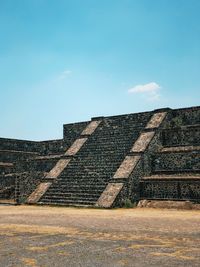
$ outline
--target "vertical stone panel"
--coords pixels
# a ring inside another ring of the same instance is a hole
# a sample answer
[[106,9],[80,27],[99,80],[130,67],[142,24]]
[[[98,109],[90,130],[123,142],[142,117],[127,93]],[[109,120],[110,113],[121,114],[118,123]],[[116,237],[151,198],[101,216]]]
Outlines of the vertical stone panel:
[[99,125],[101,123],[100,119],[99,121],[94,121],[90,122],[88,126],[82,131],[81,135],[89,135],[93,134],[93,133]]
[[104,191],[101,195],[96,204],[97,207],[100,207],[107,208],[111,207],[114,201],[121,190],[123,186],[123,183],[109,183]]
[[72,156],[76,154],[81,148],[87,140],[89,138],[80,138],[76,140],[75,141],[71,146],[65,153],[65,155],[70,156]]
[[155,113],[152,117],[148,123],[146,127],[146,129],[158,128],[164,119],[167,113],[168,112],[162,112],[158,113]]
[[140,158],[140,156],[126,156],[124,160],[121,164],[120,166],[117,170],[113,177],[114,179],[123,178],[128,178],[131,173],[135,167],[138,162]]
[[37,202],[41,197],[48,189],[52,183],[50,182],[42,182],[44,183],[40,183],[31,195],[28,197],[27,202],[29,204],[33,204]]
[[54,179],[57,178],[67,165],[69,164],[70,160],[71,159],[60,159],[56,164],[51,170],[45,177],[46,178],[50,178]]
[[155,132],[153,131],[151,132],[145,132],[141,133],[139,137],[134,144],[131,150],[131,152],[144,152],[151,141],[155,134]]

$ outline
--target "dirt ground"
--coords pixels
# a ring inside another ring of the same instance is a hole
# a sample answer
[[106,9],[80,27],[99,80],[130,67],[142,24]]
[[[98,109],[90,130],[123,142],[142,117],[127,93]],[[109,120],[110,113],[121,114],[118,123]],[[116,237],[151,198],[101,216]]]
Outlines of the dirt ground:
[[132,267],[154,266],[159,267],[187,266],[191,267],[196,266],[200,267],[200,211],[182,211],[158,209],[147,209],[147,208],[103,210],[99,209],[85,209],[58,207],[32,206],[2,206],[0,208],[0,267],[18,267],[22,266],[41,267],[79,266],[88,267],[98,266],[105,267],[131,266]]

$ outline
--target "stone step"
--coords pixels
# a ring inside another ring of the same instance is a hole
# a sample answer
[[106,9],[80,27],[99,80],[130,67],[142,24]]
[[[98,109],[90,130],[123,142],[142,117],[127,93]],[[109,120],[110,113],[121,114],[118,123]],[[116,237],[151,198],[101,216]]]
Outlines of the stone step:
[[67,172],[67,170],[60,175],[57,181],[59,182],[62,181],[84,181],[82,182],[93,180],[97,180],[97,179],[106,181],[108,180],[111,175],[112,177],[113,172],[117,170],[117,168],[113,169],[115,170],[109,171],[100,172],[100,169],[99,171],[95,173],[93,172],[88,172],[87,170],[81,171],[81,169],[78,173],[78,171],[74,172]]
[[47,191],[51,193],[51,194],[56,192],[60,192],[67,193],[65,192],[74,193],[80,193],[84,192],[89,193],[100,193],[105,189],[106,185],[105,185],[101,187],[90,186],[84,187],[85,186],[77,187],[79,186],[73,187],[74,186],[69,187],[55,188],[53,186]]
[[[99,149],[102,148],[102,146],[107,153],[111,151],[112,151],[113,148],[116,148],[117,151],[120,151],[130,145],[135,139],[127,141],[121,142],[123,140],[116,140],[115,138],[115,141],[109,140],[109,144],[108,142],[102,142],[98,143],[94,141],[94,143],[88,143],[84,150],[86,151],[91,151],[95,152],[95,151],[99,152],[103,152]],[[82,153],[83,151],[83,150],[81,151]]]
[[101,186],[102,185],[107,184],[107,183],[110,179],[105,180],[105,179],[100,178],[96,176],[96,178],[92,179],[63,179],[54,183],[55,186],[71,186],[75,185],[76,186],[93,185]]
[[124,140],[128,140],[128,136],[129,138],[129,140],[136,137],[139,133],[141,129],[141,126],[139,130],[138,128],[137,130],[133,128],[128,131],[124,129],[121,129],[121,131],[117,131],[113,132],[110,131],[98,132],[90,138],[92,139],[90,140],[97,140],[98,142],[103,141],[108,141],[110,137],[110,140],[114,140],[115,142],[115,137],[118,141],[120,139]]
[[[108,181],[114,174],[117,169],[116,167],[114,170],[107,172],[91,173],[80,171],[79,173],[78,171],[73,173],[74,172],[68,172],[66,171],[59,176],[59,179],[62,179],[62,181],[81,181],[86,182],[92,180],[97,180]],[[83,176],[84,177],[80,178],[82,174]]]
[[83,181],[72,181],[74,180],[64,182],[64,181],[54,184],[55,187],[59,188],[69,186],[67,187],[76,186],[81,187],[81,186],[85,187],[86,186],[104,186],[108,181],[97,180],[96,178],[97,181],[96,182],[94,181],[86,180],[85,182]]
[[[66,198],[64,197],[78,198],[87,197],[96,198],[99,194],[95,192],[87,193],[87,191],[85,192],[62,192],[58,191],[60,192],[56,191],[58,192],[54,192],[52,197],[58,198],[62,197]],[[49,194],[49,192],[47,192],[44,197],[45,199]]]
[[[66,184],[77,184],[94,183],[96,184],[101,183],[106,183],[110,180],[109,179],[107,176],[101,175],[101,177],[100,178],[98,174],[97,174],[93,176],[90,175],[89,177],[87,176],[83,176],[85,177],[80,178],[80,176],[77,177],[59,177],[59,181],[58,179],[57,184],[61,184],[59,185]],[[60,179],[62,178],[62,180]]]
[[80,165],[84,166],[86,163],[88,167],[89,166],[93,167],[95,166],[94,163],[97,162],[98,162],[98,166],[103,166],[106,164],[111,165],[109,166],[115,165],[124,158],[129,151],[129,150],[125,153],[120,153],[120,156],[116,156],[113,151],[113,154],[108,156],[109,155],[104,154],[100,157],[98,154],[97,156],[93,154],[89,155],[87,152],[85,155],[83,154],[76,156],[72,159],[69,166],[72,166],[72,164],[75,166]]
[[42,199],[43,202],[44,200],[51,201],[61,201],[59,200],[68,201],[94,201],[94,202],[98,200],[99,196],[100,195],[96,195],[92,197],[93,196],[78,196],[80,197],[76,196],[68,196],[64,195],[63,197],[63,195],[59,196],[60,195],[54,196],[56,195],[51,196],[45,195]]
[[78,206],[81,205],[91,205],[91,206],[95,204],[97,202],[95,201],[79,200],[66,200],[60,199],[56,200],[48,199],[45,200],[45,199],[43,200],[38,202],[38,204],[52,204],[67,205],[74,205],[74,204]]
[[[68,167],[64,169],[63,173],[68,172],[70,172],[70,170],[73,174],[76,170],[76,172],[80,172],[80,171],[82,172],[87,171],[94,172],[98,173],[100,169],[100,171],[108,172],[113,171],[113,169],[119,168],[117,167],[121,164],[120,163],[119,161],[118,164],[115,166],[108,166],[106,163],[103,168],[103,166],[98,166],[97,164],[96,168],[87,166],[88,165],[82,166],[83,165],[78,166],[74,167],[76,166],[66,166]],[[98,165],[98,162],[97,163]]]
[[[126,146],[125,148],[117,149],[117,147],[113,147],[109,150],[100,146],[99,149],[97,146],[94,151],[89,148],[88,150],[86,149],[83,150],[78,153],[78,157],[76,154],[75,156],[77,159],[80,155],[84,155],[84,158],[92,158],[90,159],[96,158],[106,160],[104,159],[112,160],[113,156],[113,155],[117,158],[121,158],[122,154],[127,152],[126,151],[130,149],[132,142],[131,144]],[[106,155],[106,158],[103,156]],[[116,154],[115,152],[116,150]]]
[[[68,165],[66,169],[63,170],[66,171],[67,169],[67,171],[71,170],[72,171],[79,170],[80,168],[84,170],[92,171],[96,171],[96,169],[106,169],[104,170],[108,171],[118,167],[120,165],[120,161],[114,164],[106,162],[105,163],[104,165],[100,163],[100,165],[97,161],[96,164],[96,168],[95,167],[95,162],[93,162],[93,165],[87,164],[87,160],[85,163],[84,161],[79,165],[78,163],[74,164],[73,162]],[[125,157],[123,157],[122,161]]]
[[86,208],[94,206],[95,203],[86,204],[80,203],[82,204],[74,203],[57,203],[53,202],[55,203],[49,202],[43,202],[41,201],[35,204],[39,205],[43,205],[46,206],[44,205],[51,206],[57,206],[72,207],[81,207]]
[[80,187],[76,186],[78,187],[72,187],[68,188],[70,187],[62,188],[53,188],[55,187],[49,188],[49,189],[46,194],[52,194],[62,192],[67,193],[65,192],[74,193],[84,193],[82,192],[89,193],[93,192],[97,193],[101,193],[104,190],[105,186],[100,188],[91,187],[87,186],[89,187]]

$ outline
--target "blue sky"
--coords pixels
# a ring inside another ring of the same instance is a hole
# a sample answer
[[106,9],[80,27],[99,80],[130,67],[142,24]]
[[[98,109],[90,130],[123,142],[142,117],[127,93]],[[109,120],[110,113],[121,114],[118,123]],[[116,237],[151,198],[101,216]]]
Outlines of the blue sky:
[[0,110],[1,121],[0,136],[20,139],[41,140],[62,138],[62,124],[72,122],[88,120],[93,116],[113,115],[151,110],[156,108],[165,107],[175,108],[200,105],[200,0],[195,0],[31,0],[0,0],[0,97],[1,101]]

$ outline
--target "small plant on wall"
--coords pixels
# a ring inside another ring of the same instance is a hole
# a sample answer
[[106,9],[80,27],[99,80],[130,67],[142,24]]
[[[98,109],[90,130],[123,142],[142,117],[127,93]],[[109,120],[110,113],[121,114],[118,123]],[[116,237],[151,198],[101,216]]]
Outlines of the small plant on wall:
[[126,208],[131,208],[136,207],[136,203],[131,201],[131,200],[127,198],[127,200],[126,198],[123,202],[123,207]]

